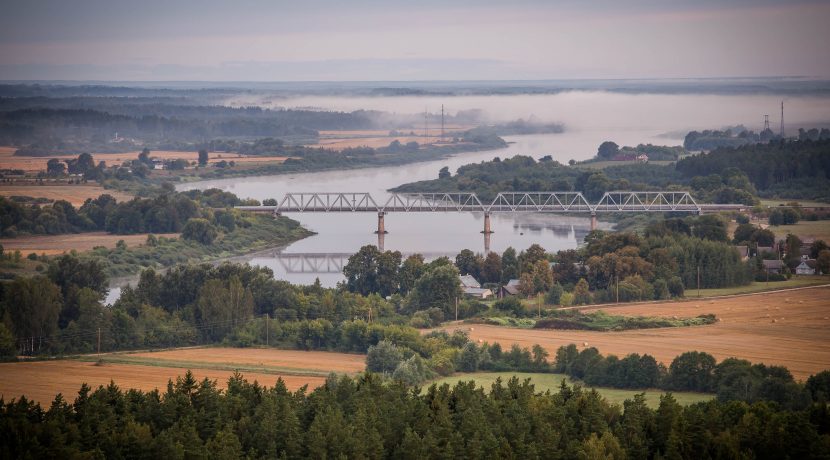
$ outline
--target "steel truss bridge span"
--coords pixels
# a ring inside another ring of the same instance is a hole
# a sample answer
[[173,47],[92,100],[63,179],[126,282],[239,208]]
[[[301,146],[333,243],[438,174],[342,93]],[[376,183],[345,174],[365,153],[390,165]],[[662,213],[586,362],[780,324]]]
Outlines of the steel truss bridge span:
[[581,192],[501,192],[489,203],[483,202],[473,193],[450,192],[446,193],[393,193],[384,201],[378,201],[368,193],[343,192],[321,193],[288,193],[274,206],[238,206],[237,209],[258,212],[270,212],[275,214],[305,212],[375,212],[379,213],[400,212],[482,212],[487,214],[496,212],[577,213],[618,212],[682,212],[699,213],[709,210],[715,211],[744,209],[745,205],[699,205],[687,191],[612,191],[604,194],[598,202],[590,203]]

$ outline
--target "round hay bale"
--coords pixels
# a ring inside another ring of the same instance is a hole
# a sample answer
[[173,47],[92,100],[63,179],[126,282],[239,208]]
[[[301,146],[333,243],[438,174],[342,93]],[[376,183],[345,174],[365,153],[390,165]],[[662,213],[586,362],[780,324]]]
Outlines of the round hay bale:
[[483,340],[482,339],[478,339],[478,343],[483,343]]
[[830,317],[824,317],[824,320],[829,320],[830,318]]
[[474,329],[475,328],[471,327],[469,329],[470,332],[474,331]]
[[785,301],[788,302],[790,301],[790,298],[785,298]]
[[771,319],[773,320],[770,322],[775,323],[778,321],[776,319]]
[[588,342],[583,342],[583,346],[588,346]]

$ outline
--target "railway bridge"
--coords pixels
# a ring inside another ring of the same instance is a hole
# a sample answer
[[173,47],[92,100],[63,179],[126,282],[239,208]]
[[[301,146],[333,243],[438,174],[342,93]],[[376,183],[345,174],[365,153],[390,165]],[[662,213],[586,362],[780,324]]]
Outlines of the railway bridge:
[[378,221],[377,234],[387,233],[384,218],[387,213],[438,212],[471,212],[484,214],[484,228],[482,233],[491,233],[490,218],[491,213],[575,213],[591,215],[591,230],[596,229],[598,213],[683,212],[695,214],[724,211],[743,211],[748,207],[741,204],[698,204],[687,191],[616,191],[606,192],[597,203],[590,203],[581,192],[499,192],[491,203],[483,203],[475,193],[454,192],[438,193],[393,193],[382,204],[369,193],[353,192],[286,193],[276,205],[266,206],[237,206],[241,210],[279,215],[286,213],[323,213],[366,212],[377,213]]

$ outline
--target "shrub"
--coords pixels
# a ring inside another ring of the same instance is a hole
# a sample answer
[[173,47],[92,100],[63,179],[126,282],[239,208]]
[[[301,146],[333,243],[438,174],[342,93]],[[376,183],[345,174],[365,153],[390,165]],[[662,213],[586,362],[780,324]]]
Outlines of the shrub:
[[374,372],[391,373],[395,371],[399,364],[403,359],[403,355],[399,348],[389,341],[385,340],[381,340],[376,346],[370,346],[367,353],[366,362],[367,370]]
[[182,236],[184,239],[196,241],[202,244],[207,245],[212,244],[218,234],[215,228],[208,220],[201,218],[192,218],[187,221],[182,232]]

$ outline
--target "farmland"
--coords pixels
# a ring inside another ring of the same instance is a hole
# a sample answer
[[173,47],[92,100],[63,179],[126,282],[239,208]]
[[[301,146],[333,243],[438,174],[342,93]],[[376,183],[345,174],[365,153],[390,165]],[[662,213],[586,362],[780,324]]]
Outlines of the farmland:
[[183,375],[189,368],[197,379],[207,378],[218,381],[220,388],[224,388],[228,378],[237,369],[250,381],[256,381],[271,386],[279,377],[284,380],[289,389],[295,390],[304,385],[314,388],[324,383],[327,374],[333,372],[354,374],[364,369],[364,356],[338,353],[267,349],[190,348],[156,352],[132,353],[116,353],[100,355],[104,364],[98,362],[98,356],[88,356],[77,359],[0,364],[0,395],[6,400],[24,395],[47,406],[57,393],[61,393],[71,401],[83,382],[95,388],[100,385],[106,385],[113,381],[123,389],[134,388],[149,391],[157,388],[163,390],[169,380]]
[[[570,378],[562,374],[527,373],[515,372],[483,372],[481,373],[471,373],[457,374],[439,379],[433,382],[439,385],[446,383],[452,386],[459,382],[475,381],[476,385],[488,391],[497,378],[501,378],[503,386],[514,375],[521,381],[530,378],[537,392],[547,392],[556,393],[559,389],[561,382],[565,381],[569,386],[575,384]],[[626,399],[633,399],[634,395],[641,393],[645,393],[646,402],[650,407],[655,408],[659,405],[659,397],[666,392],[659,390],[627,390],[608,388],[595,388],[610,403],[622,404]],[[674,398],[681,404],[685,405],[712,399],[713,395],[703,393],[683,392],[672,392]]]
[[66,200],[76,207],[80,207],[87,198],[96,198],[103,194],[108,194],[113,196],[119,202],[131,199],[133,197],[126,193],[115,190],[105,189],[99,185],[87,184],[77,184],[71,185],[64,182],[54,183],[47,182],[42,185],[31,183],[24,183],[17,182],[10,184],[5,184],[0,185],[0,196],[8,197],[17,196],[21,196],[37,198],[44,198],[50,200]]
[[[61,160],[74,159],[78,155],[57,155],[41,157],[15,156],[16,147],[0,147],[0,169],[18,169],[28,172],[45,171],[48,160],[53,158]],[[209,164],[217,163],[223,160],[242,163],[283,162],[286,157],[266,156],[249,156],[225,152],[209,152]],[[109,166],[118,165],[138,158],[140,151],[132,151],[123,153],[91,152],[96,162],[103,161]],[[198,160],[198,151],[151,151],[150,157],[165,160],[182,159],[191,162]]]
[[[74,250],[81,252],[93,249],[95,247],[103,246],[109,248],[113,248],[119,240],[123,240],[129,247],[140,246],[145,244],[148,234],[117,235],[104,232],[85,232],[77,234],[30,236],[23,238],[6,238],[0,239],[0,244],[8,251],[18,250],[25,255],[31,253],[51,255],[60,254]],[[165,237],[170,238],[177,237],[178,233],[156,234],[157,237]]]
[[524,347],[540,344],[553,355],[559,347],[573,343],[580,348],[595,347],[602,353],[621,356],[631,353],[648,353],[666,365],[683,352],[695,350],[709,353],[719,360],[734,356],[763,364],[787,366],[796,379],[805,379],[810,375],[830,367],[830,286],[717,299],[601,307],[616,315],[691,317],[703,314],[715,314],[719,321],[714,325],[680,328],[671,328],[610,332],[532,330],[483,325],[446,326],[448,330],[460,329],[467,330],[474,341],[497,342],[507,346],[516,343]]

